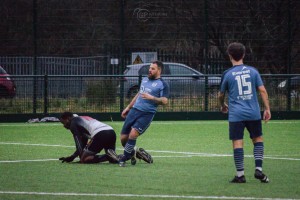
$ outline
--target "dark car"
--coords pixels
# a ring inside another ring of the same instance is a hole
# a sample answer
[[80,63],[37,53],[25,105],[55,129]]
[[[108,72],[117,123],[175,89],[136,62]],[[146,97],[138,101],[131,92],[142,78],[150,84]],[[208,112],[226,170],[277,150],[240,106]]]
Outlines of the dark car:
[[13,98],[16,94],[16,87],[14,82],[9,76],[5,70],[0,66],[0,98]]
[[[298,96],[300,92],[300,76],[294,76],[296,77],[292,77],[283,81],[278,84],[278,88],[283,91],[287,91],[288,89],[288,84],[290,84],[290,88],[289,88],[291,92],[291,96],[293,97],[294,96]],[[290,83],[287,82],[290,81]]]
[[[205,94],[205,90],[210,93],[216,93],[219,87],[221,79],[220,77],[216,77],[206,76],[198,71],[186,65],[180,63],[176,63],[164,62],[164,67],[161,77],[169,84],[170,90],[170,96],[197,96]],[[126,96],[130,97],[136,94],[139,89],[139,83],[138,76],[144,77],[148,75],[149,68],[151,63],[144,63],[142,64],[128,65],[124,73],[125,76],[124,81],[124,91]]]

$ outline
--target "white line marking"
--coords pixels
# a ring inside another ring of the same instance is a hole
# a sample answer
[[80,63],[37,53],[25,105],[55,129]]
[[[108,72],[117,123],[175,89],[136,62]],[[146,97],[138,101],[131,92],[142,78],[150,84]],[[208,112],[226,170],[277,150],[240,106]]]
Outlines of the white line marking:
[[[168,121],[153,121],[152,124],[175,125],[173,124],[176,124],[174,123],[183,125],[200,124],[228,124],[228,121],[221,120],[209,121],[204,121],[198,120],[200,121]],[[41,122],[39,123],[11,123],[13,124],[7,123],[0,123],[0,127],[3,126],[3,127],[8,126],[6,127],[17,126],[62,126],[62,124],[58,122],[54,122],[48,123]],[[300,122],[300,120],[290,121],[276,120],[274,121],[269,121],[268,124],[299,124]],[[124,123],[120,121],[114,122],[108,121],[107,123],[123,124]]]
[[51,123],[26,123],[14,124],[16,123],[10,124],[0,124],[0,128],[1,126],[8,127],[15,126],[13,127],[22,126],[26,126],[30,127],[31,125],[31,127],[35,126],[39,127],[38,126],[62,126],[62,124],[60,123],[55,122]]
[[[196,156],[199,157],[230,157],[233,155],[229,154],[219,154],[209,153],[191,152],[183,152],[171,151],[153,150],[147,150],[148,152],[161,153],[178,154],[182,154],[187,155],[190,157]],[[17,145],[34,146],[53,147],[60,147],[75,148],[74,146],[58,145],[39,144],[20,143],[6,142],[0,142],[0,146],[1,144],[6,145]],[[279,157],[275,157],[271,155],[265,155],[264,158],[267,159],[278,160],[282,160],[299,161],[300,159],[300,158],[293,158]],[[252,155],[244,155],[244,157],[252,158],[254,156]],[[119,150],[124,150],[122,149],[116,149]],[[185,157],[187,156],[182,156]],[[174,155],[173,157],[175,157]]]
[[[45,195],[52,196],[80,196],[109,197],[125,197],[154,198],[171,198],[190,199],[233,199],[242,200],[240,199],[247,200],[292,200],[292,199],[284,198],[267,198],[247,197],[239,197],[219,196],[195,196],[175,195],[158,195],[152,194],[154,195],[148,194],[109,194],[89,193],[63,193],[55,192],[57,193],[45,192],[30,192],[10,191],[0,191],[0,194],[22,195],[36,195],[47,196]],[[293,199],[294,200],[300,200],[298,199]]]
[[37,144],[23,143],[7,142],[0,142],[0,144],[7,145],[16,145],[31,146],[36,146],[51,147],[62,147],[67,148],[65,147],[70,148],[75,148],[75,146],[58,145],[44,144]]
[[12,163],[27,162],[38,162],[53,161],[58,161],[58,159],[39,159],[35,160],[14,160],[0,161],[0,163]]
[[[171,122],[165,121],[154,121],[151,123],[156,124],[170,125],[179,124],[183,125],[200,124],[228,124],[228,121],[220,120],[222,121],[217,120],[213,121],[202,121],[198,120],[200,121],[170,121]],[[269,121],[268,124],[299,124],[300,122],[300,120],[290,121],[286,121],[277,120],[273,121]]]

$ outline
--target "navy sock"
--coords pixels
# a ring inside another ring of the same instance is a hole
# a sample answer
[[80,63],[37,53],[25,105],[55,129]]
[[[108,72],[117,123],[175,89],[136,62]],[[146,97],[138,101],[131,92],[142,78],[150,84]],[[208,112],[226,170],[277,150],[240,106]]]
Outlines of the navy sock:
[[124,155],[126,159],[130,159],[132,157],[132,153],[134,149],[136,142],[136,140],[130,139],[129,139],[126,144],[124,148]]
[[237,148],[235,149],[234,150],[234,160],[236,169],[238,176],[240,176],[244,174],[244,152],[243,148]]
[[262,167],[264,152],[264,146],[263,142],[258,142],[254,144],[253,155],[254,153],[255,165],[256,169],[260,169],[258,170],[262,171]]

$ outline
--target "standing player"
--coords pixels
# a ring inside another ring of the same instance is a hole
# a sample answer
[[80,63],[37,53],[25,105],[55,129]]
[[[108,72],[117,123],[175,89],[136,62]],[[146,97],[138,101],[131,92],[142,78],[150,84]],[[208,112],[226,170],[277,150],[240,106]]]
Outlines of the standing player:
[[[79,156],[81,163],[96,163],[108,161],[111,163],[118,163],[118,157],[115,152],[116,134],[112,127],[88,116],[78,116],[70,112],[64,112],[60,118],[61,123],[63,124],[65,128],[70,130],[73,135],[76,147],[76,151],[71,155],[72,156],[59,158],[63,162],[72,162],[75,158]],[[95,155],[104,149],[105,149],[106,154],[102,155]]]
[[[167,83],[161,78],[161,74],[163,69],[163,63],[159,61],[155,61],[150,65],[149,70],[148,77],[143,78],[140,88],[139,93],[135,96],[127,107],[123,111],[121,115],[125,120],[123,127],[121,131],[121,142],[124,147],[124,154],[119,161],[119,165],[124,168],[125,164],[125,161],[131,159],[132,164],[135,164],[135,158],[134,156],[135,152],[134,148],[138,137],[143,134],[150,125],[156,112],[158,105],[164,105],[168,103],[169,87]],[[152,157],[145,150],[141,148],[136,148],[136,157],[144,160],[149,163],[153,163]]]
[[[257,89],[260,94],[264,105],[264,109],[263,118],[266,122],[271,119],[271,115],[267,92],[264,86],[259,73],[255,68],[243,64],[243,59],[245,55],[245,46],[240,43],[232,43],[227,47],[227,52],[232,63],[233,67],[225,71],[223,74],[221,82],[221,88],[219,94],[219,101],[221,105],[221,109],[223,113],[227,113],[229,110],[229,137],[233,144],[235,166],[237,171],[237,174],[231,182],[234,183],[245,183],[246,181],[244,174],[244,156],[243,143],[244,129],[246,128],[250,134],[254,147],[253,154],[254,152],[255,166],[255,178],[264,183],[268,183],[269,181],[268,177],[262,173],[262,169],[264,150],[264,146],[262,132],[261,117],[257,94]],[[228,93],[229,106],[224,102],[226,90]]]

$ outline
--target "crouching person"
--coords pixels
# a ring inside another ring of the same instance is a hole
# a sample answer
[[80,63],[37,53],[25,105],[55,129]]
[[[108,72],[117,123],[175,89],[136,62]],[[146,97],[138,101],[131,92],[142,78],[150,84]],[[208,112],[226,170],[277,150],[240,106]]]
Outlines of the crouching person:
[[[60,121],[66,129],[70,130],[73,136],[76,146],[76,150],[71,156],[58,158],[63,162],[72,162],[78,155],[80,159],[80,163],[98,163],[108,161],[111,163],[118,163],[118,157],[115,152],[116,136],[114,129],[110,126],[95,119],[91,117],[87,116],[79,116],[70,112],[65,112],[60,116]],[[100,155],[96,155],[104,149],[106,154]]]

